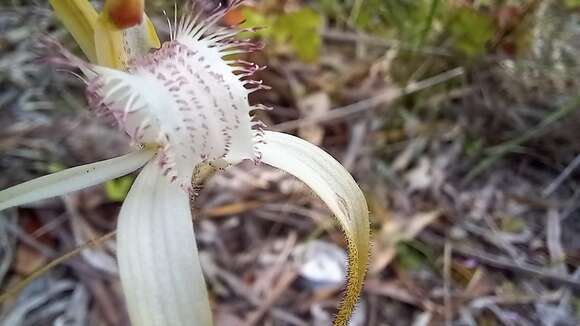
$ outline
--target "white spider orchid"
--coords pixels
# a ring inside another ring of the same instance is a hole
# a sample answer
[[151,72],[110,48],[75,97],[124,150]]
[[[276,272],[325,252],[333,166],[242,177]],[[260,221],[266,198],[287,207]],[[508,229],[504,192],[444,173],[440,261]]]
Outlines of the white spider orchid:
[[[352,177],[336,160],[316,146],[290,135],[262,130],[260,124],[252,121],[251,111],[261,108],[249,105],[248,96],[253,90],[262,88],[261,84],[247,79],[258,67],[243,61],[228,60],[229,55],[246,51],[251,44],[233,39],[239,31],[214,26],[227,10],[222,10],[205,19],[199,19],[199,15],[183,17],[172,29],[171,38],[158,49],[159,42],[153,26],[143,12],[143,0],[108,0],[100,16],[87,0],[50,0],[54,9],[92,63],[83,62],[61,49],[62,58],[82,71],[86,79],[90,107],[98,112],[112,115],[139,148],[134,152],[117,158],[73,168],[23,183],[0,192],[0,210],[82,189],[127,174],[144,166],[122,205],[117,226],[118,236],[117,252],[121,281],[132,324],[136,326],[212,325],[211,309],[197,251],[190,207],[194,171],[204,164],[235,164],[247,159],[265,163],[288,172],[304,182],[326,203],[338,220],[348,240],[349,270],[345,296],[335,320],[335,325],[346,325],[360,294],[367,265],[369,246],[369,230],[368,211],[364,196]],[[232,6],[238,5],[243,1],[237,0]]]

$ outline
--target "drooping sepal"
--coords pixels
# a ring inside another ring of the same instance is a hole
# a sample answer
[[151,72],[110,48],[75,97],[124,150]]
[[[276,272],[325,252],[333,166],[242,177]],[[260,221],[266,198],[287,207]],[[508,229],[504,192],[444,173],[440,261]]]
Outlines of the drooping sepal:
[[258,144],[262,162],[268,164],[292,174],[306,184],[325,202],[337,219],[344,232],[348,242],[349,260],[348,264],[349,268],[346,290],[344,297],[334,322],[337,326],[346,326],[357,303],[362,290],[364,278],[367,270],[369,250],[369,220],[367,204],[365,198],[360,189],[350,174],[331,156],[316,146],[296,137],[282,133],[265,131],[263,135],[263,142]]

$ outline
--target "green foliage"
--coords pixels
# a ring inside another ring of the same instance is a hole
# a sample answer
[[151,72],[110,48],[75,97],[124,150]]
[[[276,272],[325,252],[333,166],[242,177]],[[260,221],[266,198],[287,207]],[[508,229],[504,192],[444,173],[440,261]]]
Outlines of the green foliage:
[[469,57],[473,57],[485,53],[487,43],[492,39],[496,32],[496,29],[493,21],[491,17],[481,13],[471,8],[463,7],[456,10],[454,19],[451,20],[449,30],[454,41],[455,47]]
[[356,27],[366,30],[373,30],[376,32],[383,31],[388,24],[387,23],[390,18],[388,14],[390,13],[388,10],[391,5],[389,1],[373,0],[365,0],[361,5],[359,10],[356,16],[352,17],[354,23]]
[[114,202],[122,202],[125,198],[129,191],[134,181],[134,176],[125,176],[112,180],[105,183],[105,188],[106,194],[108,199]]
[[312,10],[306,8],[295,12],[279,16],[272,28],[275,39],[278,44],[289,42],[296,52],[297,56],[302,60],[309,62],[316,60],[319,56],[321,44],[320,31],[322,24],[322,20],[319,14]]
[[467,137],[467,138],[464,145],[464,153],[467,157],[474,158],[478,157],[481,153],[484,147],[484,143],[482,139],[481,138],[473,137]]
[[563,0],[564,4],[567,8],[574,9],[579,8],[580,6],[580,0]]
[[446,2],[438,0],[418,0],[408,1],[404,0],[394,1],[372,0],[364,0],[355,16],[351,17],[355,26],[366,31],[387,36],[391,35],[411,44],[419,45],[428,35],[433,28],[437,18],[443,15]]
[[275,17],[270,17],[254,9],[250,8],[244,8],[243,13],[245,20],[243,27],[248,28],[262,28],[255,33],[261,37],[266,38],[270,38],[272,34],[271,26],[275,23]]
[[[498,32],[494,16],[491,11],[481,9],[482,4],[469,6],[465,5],[453,5],[446,1],[436,0],[394,0],[390,1],[378,0],[346,0],[340,1],[318,0],[318,6],[322,12],[333,20],[339,22],[343,22],[346,16],[350,25],[369,33],[380,36],[401,41],[407,49],[420,50],[423,46],[438,47],[445,43],[447,48],[452,48],[465,57],[473,58],[486,53],[488,44]],[[572,2],[580,2],[580,0],[564,0]],[[493,5],[488,3],[487,7]]]
[[415,271],[420,270],[425,267],[426,263],[426,258],[424,253],[419,250],[410,242],[401,242],[397,244],[397,260],[399,264],[404,270]]
[[526,223],[525,220],[520,217],[514,216],[504,216],[500,221],[500,229],[505,232],[515,233],[519,233],[524,231],[526,227]]
[[480,160],[478,164],[470,171],[464,179],[464,182],[469,182],[487,170],[502,158],[511,153],[521,151],[524,144],[532,140],[541,137],[546,134],[555,123],[564,119],[577,110],[580,106],[580,97],[576,96],[566,100],[561,106],[551,113],[543,118],[537,125],[530,128],[520,135],[496,146],[486,148],[484,154],[486,157]]
[[66,169],[66,166],[59,162],[51,162],[47,165],[46,169],[48,173],[55,173]]
[[[494,15],[487,5],[485,10],[478,5],[454,5],[446,1],[436,0],[316,0],[315,10],[306,6],[291,12],[285,12],[275,5],[244,8],[244,15],[246,19],[245,27],[267,27],[257,32],[259,36],[269,41],[269,50],[281,53],[294,53],[301,61],[312,62],[317,60],[320,54],[322,41],[320,33],[324,20],[322,15],[337,28],[355,28],[377,36],[399,40],[406,51],[420,53],[425,46],[431,49],[444,49],[459,55],[458,58],[472,59],[487,53],[489,44],[498,33]],[[580,2],[580,0],[562,0],[570,2]]]
[[315,11],[308,8],[304,8],[294,12],[279,14],[266,15],[256,11],[247,8],[244,12],[246,18],[245,27],[267,27],[266,29],[260,30],[258,35],[273,42],[277,48],[288,46],[296,55],[301,60],[307,62],[312,62],[317,60],[320,54],[321,44],[322,43],[320,33],[322,26],[322,17]]
[[336,18],[343,17],[345,16],[345,5],[339,1],[335,0],[318,0],[318,3],[321,10],[325,15]]

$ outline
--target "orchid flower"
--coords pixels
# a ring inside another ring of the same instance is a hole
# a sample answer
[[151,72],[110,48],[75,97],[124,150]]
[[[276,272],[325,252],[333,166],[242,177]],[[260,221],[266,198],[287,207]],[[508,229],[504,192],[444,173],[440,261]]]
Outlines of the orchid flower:
[[89,106],[98,113],[112,116],[135,145],[136,150],[123,156],[62,171],[14,186],[0,192],[0,210],[72,192],[122,176],[143,167],[131,188],[120,210],[117,228],[117,254],[122,287],[132,324],[136,326],[212,325],[211,309],[195,241],[190,202],[193,192],[192,181],[202,166],[226,167],[247,160],[270,165],[292,174],[312,189],[335,215],[347,239],[349,255],[348,279],[344,297],[335,320],[335,325],[346,325],[360,295],[367,266],[369,247],[369,226],[367,205],[363,194],[350,174],[331,156],[316,146],[291,135],[264,130],[261,123],[253,120],[252,112],[263,107],[249,105],[248,94],[263,87],[261,83],[247,79],[261,67],[241,60],[232,59],[231,55],[252,50],[252,44],[234,37],[241,31],[217,26],[219,21],[228,10],[244,1],[236,0],[230,6],[203,18],[199,15],[187,15],[170,25],[170,39],[161,45],[151,22],[144,13],[144,0],[107,0],[102,13],[97,13],[87,0],[50,0],[55,12],[74,37],[89,61],[84,61],[59,47],[60,60],[81,70],[85,82]]

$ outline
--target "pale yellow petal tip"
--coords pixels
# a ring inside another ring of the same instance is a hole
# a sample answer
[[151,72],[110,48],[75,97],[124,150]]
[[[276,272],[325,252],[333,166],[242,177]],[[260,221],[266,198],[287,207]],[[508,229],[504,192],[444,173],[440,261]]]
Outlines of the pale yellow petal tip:
[[96,11],[88,0],[50,0],[50,3],[56,15],[72,35],[85,54],[91,62],[96,62],[97,56],[94,41],[95,26],[98,15]]
[[334,326],[347,326],[352,315],[361,296],[368,267],[369,243],[368,238],[355,241],[351,238],[351,235],[347,235],[348,243],[348,251],[349,255],[348,268],[347,283],[344,295],[337,314],[334,320]]
[[134,27],[123,30],[119,29],[111,20],[110,16],[104,11],[96,21],[95,28],[95,39],[97,63],[104,66],[122,70],[124,70],[131,58],[129,52],[134,56],[145,55],[150,48],[160,48],[160,41],[154,26],[148,16],[144,14],[142,23]]
[[106,16],[112,25],[119,29],[126,29],[141,24],[144,16],[144,0],[107,0],[104,9]]
[[102,14],[97,21],[95,28],[95,39],[97,63],[100,65],[117,69],[123,69],[126,64],[126,54],[123,45],[123,36],[121,31],[112,26],[107,17]]
[[150,18],[146,15],[145,16],[147,31],[147,37],[150,47],[156,49],[161,47],[161,43],[159,37],[157,33],[154,25]]

